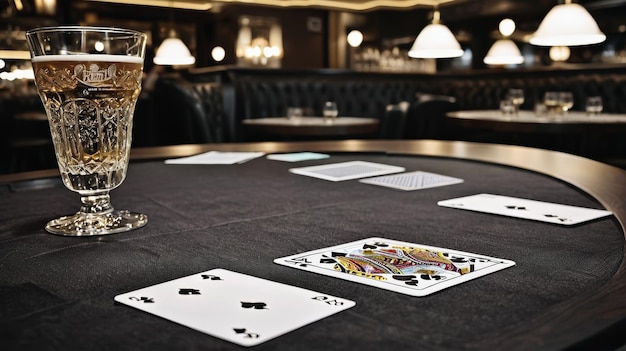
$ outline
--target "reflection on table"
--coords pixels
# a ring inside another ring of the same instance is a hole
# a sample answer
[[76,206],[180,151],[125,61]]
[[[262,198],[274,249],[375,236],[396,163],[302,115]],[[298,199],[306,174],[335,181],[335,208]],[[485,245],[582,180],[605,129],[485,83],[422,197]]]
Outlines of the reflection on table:
[[351,137],[371,135],[377,132],[379,123],[378,119],[372,118],[350,117],[338,117],[332,120],[328,120],[321,117],[309,117],[305,116],[296,118],[276,117],[249,119],[242,120],[243,125],[250,131],[271,135],[288,137],[293,136],[347,137]]
[[[278,142],[190,145],[132,150],[132,162],[125,182],[114,191],[119,207],[136,209],[150,215],[149,225],[133,232],[95,238],[66,238],[45,234],[43,227],[48,219],[75,211],[75,196],[57,182],[48,187],[25,181],[43,173],[1,176],[0,217],[0,292],[0,339],[7,350],[27,349],[240,350],[238,346],[113,302],[114,295],[219,267],[357,301],[356,307],[289,333],[259,346],[262,350],[476,350],[529,350],[596,349],[610,340],[624,341],[620,328],[610,329],[626,320],[626,266],[623,247],[626,212],[621,194],[626,193],[626,173],[620,169],[571,155],[530,148],[444,141],[344,141],[282,143]],[[273,264],[274,258],[374,236],[456,249],[514,260],[518,265],[421,299]],[[440,207],[437,201],[480,192],[488,192],[610,210],[615,216],[571,228]],[[356,160],[364,160],[463,178],[463,184],[409,192],[363,184],[357,181],[331,182],[292,174],[289,168]],[[166,165],[162,159],[212,151],[327,152],[332,158],[295,164],[259,158],[238,165]]]

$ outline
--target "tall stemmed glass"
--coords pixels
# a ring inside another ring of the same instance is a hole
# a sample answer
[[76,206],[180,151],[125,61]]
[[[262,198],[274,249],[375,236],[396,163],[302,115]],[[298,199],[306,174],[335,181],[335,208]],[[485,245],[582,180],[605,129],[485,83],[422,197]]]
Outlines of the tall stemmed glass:
[[80,194],[82,206],[76,214],[55,219],[46,224],[46,229],[49,233],[71,236],[89,236],[123,232],[144,226],[147,222],[147,216],[123,210],[115,210],[110,202],[109,192],[121,184],[126,175],[131,144],[132,122],[135,105],[140,92],[146,40],[145,34],[130,30],[100,27],[62,26],[34,29],[26,33],[31,52],[36,85],[48,118],[57,161],[63,182],[67,188]]

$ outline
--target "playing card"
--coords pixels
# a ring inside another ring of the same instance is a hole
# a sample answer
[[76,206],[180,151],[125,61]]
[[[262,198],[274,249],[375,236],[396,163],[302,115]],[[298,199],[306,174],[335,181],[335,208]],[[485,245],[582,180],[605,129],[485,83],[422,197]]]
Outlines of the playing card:
[[283,284],[223,269],[215,269],[181,278],[115,296],[116,301],[228,341],[244,346],[254,346],[318,320],[355,306],[355,302],[326,294]]
[[450,287],[515,265],[514,261],[443,248],[379,238],[370,238],[357,241],[275,259],[275,263],[282,265],[385,289],[413,296],[425,296]]
[[375,185],[383,186],[407,191],[430,188],[461,183],[463,182],[463,179],[427,172],[417,171],[415,172],[405,173],[362,179],[358,182]]
[[574,225],[613,214],[609,211],[586,208],[519,198],[489,194],[478,194],[470,196],[446,200],[437,202],[439,206],[469,210],[539,221],[563,225]]
[[296,162],[308,160],[313,160],[329,158],[330,157],[328,154],[324,154],[311,152],[297,152],[299,153],[276,154],[267,155],[267,159],[274,160],[289,162]]
[[243,163],[256,158],[263,156],[265,152],[229,152],[212,151],[191,156],[174,159],[169,159],[165,160],[165,164],[232,164]]
[[314,177],[331,181],[341,181],[383,175],[393,173],[403,172],[405,169],[401,167],[363,161],[351,161],[345,162],[315,166],[297,168],[293,168],[288,171],[297,174]]

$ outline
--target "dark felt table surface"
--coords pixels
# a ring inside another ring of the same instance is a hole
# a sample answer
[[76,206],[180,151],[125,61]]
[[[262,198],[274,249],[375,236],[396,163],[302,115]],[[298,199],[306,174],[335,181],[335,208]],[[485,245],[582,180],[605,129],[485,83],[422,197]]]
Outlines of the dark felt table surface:
[[[440,207],[435,204],[440,200],[480,193],[490,193],[602,209],[600,204],[583,192],[554,178],[516,168],[467,160],[374,153],[334,153],[330,159],[289,163],[260,158],[239,165],[166,165],[159,161],[131,163],[126,181],[111,194],[114,207],[142,212],[150,216],[147,227],[127,233],[88,238],[69,238],[47,234],[42,227],[50,219],[77,211],[79,196],[60,185],[44,189],[0,192],[0,348],[6,350],[31,349],[54,350],[235,350],[243,348],[112,301],[114,295],[218,267],[354,300],[358,304],[353,308],[254,347],[259,350],[400,350],[407,349],[442,350],[493,349],[489,342],[539,318],[546,309],[557,309],[571,298],[602,286],[617,272],[623,256],[624,236],[617,221],[612,217],[570,227]],[[418,298],[273,264],[274,258],[370,237],[380,237],[448,248],[514,260],[517,266],[427,296]],[[347,161],[362,160],[406,167],[407,171],[427,171],[465,179],[462,184],[409,192],[363,184],[357,181],[331,182],[289,173],[288,168]]]

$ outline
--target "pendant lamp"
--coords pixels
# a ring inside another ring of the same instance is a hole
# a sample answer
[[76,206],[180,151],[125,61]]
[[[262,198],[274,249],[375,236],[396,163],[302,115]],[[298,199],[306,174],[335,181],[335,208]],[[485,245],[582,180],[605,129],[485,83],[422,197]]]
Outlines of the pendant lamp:
[[444,25],[440,23],[440,13],[438,9],[435,9],[432,23],[428,25],[420,32],[408,53],[409,56],[415,58],[446,58],[459,57],[463,55],[463,50],[451,31]]
[[169,37],[164,40],[158,48],[152,61],[157,65],[162,65],[183,66],[195,64],[195,57],[191,55],[190,51],[181,39],[177,37],[174,27],[173,2],[170,1],[169,8],[170,6],[170,26]]
[[538,29],[530,39],[530,44],[541,46],[574,46],[594,44],[602,42],[607,39],[605,34],[601,32],[596,22],[583,6],[571,2],[571,0],[566,0],[565,3],[557,5],[550,10],[541,23]]
[[515,31],[515,23],[509,19],[505,19],[500,22],[499,29],[504,38],[497,40],[491,47],[483,60],[484,63],[490,65],[505,65],[520,64],[524,62],[524,58],[521,53],[517,45],[512,40],[507,38]]
[[188,48],[176,35],[175,31],[171,28],[169,37],[163,41],[157,50],[153,62],[158,65],[191,65],[195,63],[195,57],[192,56]]

